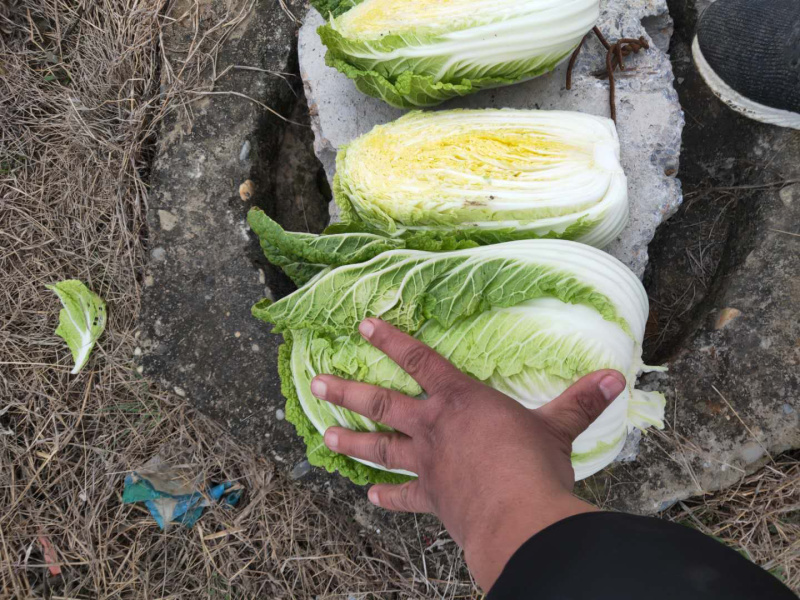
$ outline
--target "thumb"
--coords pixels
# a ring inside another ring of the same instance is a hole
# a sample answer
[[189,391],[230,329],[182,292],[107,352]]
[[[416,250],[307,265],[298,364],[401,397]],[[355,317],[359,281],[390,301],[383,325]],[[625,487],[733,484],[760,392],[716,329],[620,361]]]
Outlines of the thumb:
[[620,394],[626,388],[626,380],[622,374],[614,370],[604,370],[587,375],[574,384],[559,396],[541,408],[537,412],[557,434],[565,438],[571,443],[597,419],[602,413]]

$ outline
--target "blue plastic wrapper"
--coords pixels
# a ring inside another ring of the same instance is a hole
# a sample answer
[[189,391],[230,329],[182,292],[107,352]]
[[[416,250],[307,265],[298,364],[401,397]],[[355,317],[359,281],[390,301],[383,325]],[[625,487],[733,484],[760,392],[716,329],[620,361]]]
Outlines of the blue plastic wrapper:
[[183,466],[172,467],[156,457],[141,469],[126,476],[123,497],[123,503],[143,502],[162,530],[170,523],[179,523],[192,528],[207,507],[218,502],[228,506],[235,506],[240,500],[244,490],[241,485],[230,482],[225,482],[209,487],[202,493],[196,479],[187,477],[187,467]]

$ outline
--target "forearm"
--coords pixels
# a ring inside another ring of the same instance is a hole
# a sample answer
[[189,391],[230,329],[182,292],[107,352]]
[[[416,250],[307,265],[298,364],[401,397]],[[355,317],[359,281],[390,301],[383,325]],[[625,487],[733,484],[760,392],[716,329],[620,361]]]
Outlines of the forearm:
[[488,595],[487,600],[553,600],[567,598],[574,600],[598,600],[610,598],[617,600],[673,600],[685,598],[695,600],[791,600],[796,597],[774,577],[727,547],[693,529],[658,519],[619,514],[598,512],[578,515],[556,523],[526,541],[510,560]]
[[525,542],[541,531],[562,520],[580,514],[599,510],[567,493],[562,493],[537,501],[528,493],[521,491],[508,501],[499,501],[474,519],[475,524],[468,532],[463,542],[465,559],[476,580],[484,591],[491,589],[507,563]]

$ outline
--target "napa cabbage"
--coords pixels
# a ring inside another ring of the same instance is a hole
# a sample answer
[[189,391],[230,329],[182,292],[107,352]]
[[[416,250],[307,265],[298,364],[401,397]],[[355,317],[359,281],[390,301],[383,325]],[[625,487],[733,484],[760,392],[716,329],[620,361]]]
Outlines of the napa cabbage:
[[403,249],[387,250],[365,262],[324,269],[306,285],[278,302],[263,301],[252,308],[255,316],[274,325],[285,340],[278,357],[283,392],[287,399],[286,415],[305,441],[310,463],[342,474],[358,484],[408,480],[414,473],[387,470],[382,467],[331,452],[323,443],[324,430],[335,425],[359,431],[385,431],[388,427],[314,397],[309,386],[317,374],[332,374],[397,390],[408,395],[424,397],[422,388],[391,360],[359,336],[358,325],[366,317],[382,318],[431,346],[467,374],[503,392],[530,408],[538,408],[556,397],[579,378],[598,369],[616,369],[625,375],[628,387],[574,444],[572,458],[577,480],[589,476],[611,463],[623,446],[628,432],[635,428],[663,427],[664,399],[660,393],[635,389],[637,377],[646,368],[642,361],[642,345],[649,301],[638,278],[615,258],[589,246],[562,240],[525,240],[440,253]]
[[376,127],[339,150],[333,189],[342,222],[329,227],[325,236],[285,232],[259,212],[250,213],[250,225],[260,237],[266,256],[301,284],[326,267],[360,262],[388,249],[452,250],[516,240],[542,238],[570,239],[604,248],[620,234],[628,220],[627,180],[620,163],[620,147],[614,123],[605,118],[574,112],[492,109],[409,113],[396,121]]
[[360,91],[400,108],[427,107],[483,89],[507,85],[536,77],[552,70],[572,52],[597,21],[599,14],[599,0],[312,0],[312,4],[329,21],[317,30],[327,50],[326,63],[353,80]]

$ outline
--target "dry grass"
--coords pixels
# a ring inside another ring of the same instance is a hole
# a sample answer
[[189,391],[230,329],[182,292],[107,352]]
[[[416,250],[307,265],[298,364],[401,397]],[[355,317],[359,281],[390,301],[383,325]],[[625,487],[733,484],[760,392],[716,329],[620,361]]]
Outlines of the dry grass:
[[[187,41],[189,60],[179,64],[161,63],[160,32],[174,22],[163,16],[164,0],[1,0],[0,41],[0,461],[0,596],[18,598],[479,598],[456,547],[444,535],[427,548],[409,548],[399,557],[382,547],[380,538],[341,518],[334,499],[318,497],[275,474],[268,463],[233,442],[215,426],[137,374],[133,360],[142,269],[145,254],[148,152],[160,120],[168,110],[191,110],[194,75],[210,65],[228,24],[242,15],[202,15],[220,20],[215,34]],[[797,552],[797,528],[786,524],[798,489],[797,462],[771,469],[737,490],[686,508],[687,514],[721,535],[741,539],[756,560],[784,568],[794,582],[797,569],[784,566]],[[121,504],[122,476],[159,451],[178,454],[211,480],[242,481],[249,493],[236,510],[211,509],[192,531],[177,526],[162,533],[142,508]],[[43,284],[67,278],[81,278],[110,303],[109,325],[87,368],[77,377],[69,376],[70,356],[54,332],[59,304]],[[63,575],[49,578],[41,538],[51,544]],[[192,8],[180,18],[197,21],[200,13]]]
[[[133,361],[144,251],[148,150],[161,118],[169,110],[191,110],[193,78],[213,61],[214,51],[240,13],[201,16],[220,20],[216,33],[190,40],[182,50],[191,59],[177,64],[161,64],[160,32],[173,22],[162,15],[164,0],[41,1],[19,3],[14,12],[0,12],[0,20],[12,34],[0,40],[0,270],[0,507],[0,597],[141,598],[359,598],[476,597],[458,552],[451,543],[428,550],[425,566],[419,548],[395,557],[354,523],[341,519],[334,501],[316,496],[274,475],[270,465],[224,435],[215,426],[138,375]],[[162,534],[143,508],[121,504],[122,477],[158,451],[177,452],[209,480],[237,480],[249,491],[237,510],[211,510],[192,531],[177,526]],[[54,333],[59,303],[43,284],[66,278],[81,278],[108,301],[111,321],[86,370],[78,377],[69,376],[70,355]],[[53,546],[63,576],[49,578],[40,535]],[[183,18],[196,22],[200,13],[191,9]],[[427,566],[430,580],[418,574]]]
[[745,478],[736,486],[712,496],[681,502],[664,515],[671,520],[696,528],[734,548],[781,579],[795,591],[800,591],[800,453],[794,453],[777,458],[756,474]]

